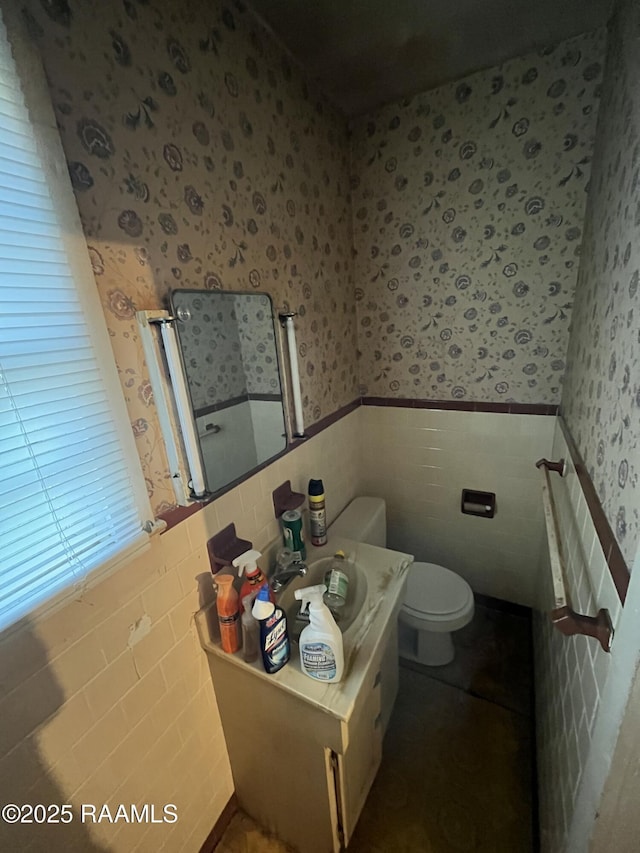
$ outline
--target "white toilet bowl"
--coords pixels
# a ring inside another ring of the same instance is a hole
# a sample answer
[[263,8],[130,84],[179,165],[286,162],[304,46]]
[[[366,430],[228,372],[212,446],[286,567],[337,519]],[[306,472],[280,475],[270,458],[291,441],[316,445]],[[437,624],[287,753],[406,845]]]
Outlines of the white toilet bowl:
[[401,629],[399,640],[400,656],[428,666],[441,666],[452,662],[455,653],[451,633],[465,626],[472,620],[474,613],[474,599],[472,589],[466,581],[452,571],[436,564],[416,562],[412,565],[409,572],[404,600],[399,617]]
[[[474,601],[472,589],[467,582],[450,570],[436,564],[416,562],[412,564],[408,574],[405,596],[399,615],[399,656],[431,666],[440,666],[451,662],[455,656],[451,632],[462,628],[472,620],[474,613]],[[353,500],[330,527],[329,533],[380,547],[386,547],[386,506],[383,498],[359,497]]]

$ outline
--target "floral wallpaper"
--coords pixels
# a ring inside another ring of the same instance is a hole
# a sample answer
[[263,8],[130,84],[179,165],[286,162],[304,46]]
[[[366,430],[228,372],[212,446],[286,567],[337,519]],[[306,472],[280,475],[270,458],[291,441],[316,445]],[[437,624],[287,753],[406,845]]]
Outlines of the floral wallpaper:
[[171,297],[172,310],[180,317],[177,327],[193,407],[197,415],[202,414],[202,410],[247,395],[280,395],[281,391],[271,303],[268,296],[261,294],[239,294],[197,290],[175,290]]
[[384,108],[355,122],[353,130],[353,201],[356,289],[362,393],[376,396],[555,404],[560,401],[600,88],[604,33],[599,32],[568,40],[557,47],[520,58]]
[[54,0],[23,0],[23,16],[30,33],[40,48],[92,262],[153,506],[157,514],[173,505],[173,493],[135,319],[135,310],[165,307],[169,290],[175,287],[268,292],[279,310],[285,307],[298,313],[296,320],[305,418],[310,425],[357,397],[356,329],[353,284],[347,126],[340,114],[306,85],[300,73],[243,6],[206,0]]
[[238,326],[243,365],[248,394],[253,396],[264,395],[281,395],[282,391],[279,376],[277,352],[275,342],[274,322],[279,322],[273,316],[272,307],[267,297],[248,294],[237,294],[235,298],[235,310]]
[[594,167],[586,223],[562,410],[570,430],[578,446],[629,568],[634,564],[640,539],[640,300],[640,98],[638,87],[640,67],[637,45],[640,34],[640,8],[636,2],[622,2],[612,24],[594,160]]
[[180,318],[176,325],[193,408],[200,415],[206,407],[247,395],[247,386],[243,369],[239,335],[233,295],[203,291],[185,290],[174,291],[171,300],[172,312]]

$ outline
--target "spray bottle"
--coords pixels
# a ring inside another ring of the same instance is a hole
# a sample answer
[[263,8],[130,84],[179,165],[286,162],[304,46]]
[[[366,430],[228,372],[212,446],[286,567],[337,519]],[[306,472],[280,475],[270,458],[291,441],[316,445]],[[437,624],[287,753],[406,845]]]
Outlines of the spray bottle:
[[[248,550],[237,557],[232,561],[234,566],[238,569],[238,576],[241,577],[244,571],[246,576],[241,588],[239,598],[239,605],[241,611],[244,606],[244,601],[247,596],[251,595],[256,596],[259,590],[267,581],[262,571],[256,561],[261,557],[261,553],[256,550]],[[275,598],[274,593],[270,590],[270,599],[275,604]]]
[[234,653],[238,651],[240,646],[239,625],[238,595],[233,586],[234,576],[227,573],[218,573],[213,579],[217,589],[217,597],[216,602],[222,647],[225,652]]
[[343,637],[323,599],[326,589],[323,583],[295,591],[295,597],[304,603],[309,601],[309,612],[310,624],[301,631],[299,642],[301,670],[310,677],[323,682],[337,682],[341,680],[344,668]]

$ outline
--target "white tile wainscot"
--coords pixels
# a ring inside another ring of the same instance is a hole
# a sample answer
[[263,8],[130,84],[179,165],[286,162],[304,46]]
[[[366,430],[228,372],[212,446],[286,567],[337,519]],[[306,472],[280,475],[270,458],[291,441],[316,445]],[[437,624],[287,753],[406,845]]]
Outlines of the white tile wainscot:
[[[565,850],[576,798],[591,745],[591,739],[601,706],[601,699],[612,659],[616,652],[615,637],[611,654],[604,653],[597,640],[583,636],[566,637],[553,627],[548,617],[553,601],[548,551],[545,547],[540,554],[540,576],[538,609],[534,614],[535,668],[539,802],[542,853],[561,853]],[[609,608],[615,631],[620,620],[621,606],[559,422],[555,430],[552,460],[565,459],[567,466],[564,478],[552,473],[551,479],[563,554],[565,559],[567,589],[574,608],[588,615],[594,615],[599,608]]]
[[[503,414],[395,407],[363,406],[363,487],[366,493],[382,497],[387,501],[389,547],[414,552],[416,560],[440,563],[464,577],[477,592],[530,606],[534,603],[539,552],[545,533],[536,460],[551,453],[555,418],[550,416]],[[461,514],[460,499],[463,487],[497,493],[497,512],[493,520]]]
[[[179,818],[176,824],[88,824],[79,836],[78,823],[57,827],[57,849],[88,849],[96,843],[114,853],[151,849],[182,853],[197,853],[234,790],[214,689],[192,618],[213,590],[205,542],[232,520],[241,536],[261,548],[279,534],[270,492],[288,478],[297,491],[305,491],[310,476],[324,479],[330,521],[360,492],[360,409],[357,409],[172,529],[153,539],[149,550],[41,621],[23,623],[0,637],[0,800],[6,803],[72,803],[77,812],[80,803],[106,804],[114,810],[119,803],[176,803]],[[38,826],[18,836],[8,824],[0,823],[0,849],[33,851],[52,848]]]

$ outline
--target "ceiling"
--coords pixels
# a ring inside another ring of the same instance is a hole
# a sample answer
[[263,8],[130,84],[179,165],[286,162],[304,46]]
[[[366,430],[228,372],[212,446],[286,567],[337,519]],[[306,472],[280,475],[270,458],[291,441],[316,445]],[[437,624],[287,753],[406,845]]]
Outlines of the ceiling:
[[606,24],[612,0],[447,0],[313,0],[249,0],[254,11],[348,117],[365,113],[379,106],[462,77],[471,72],[496,65],[505,60]]

